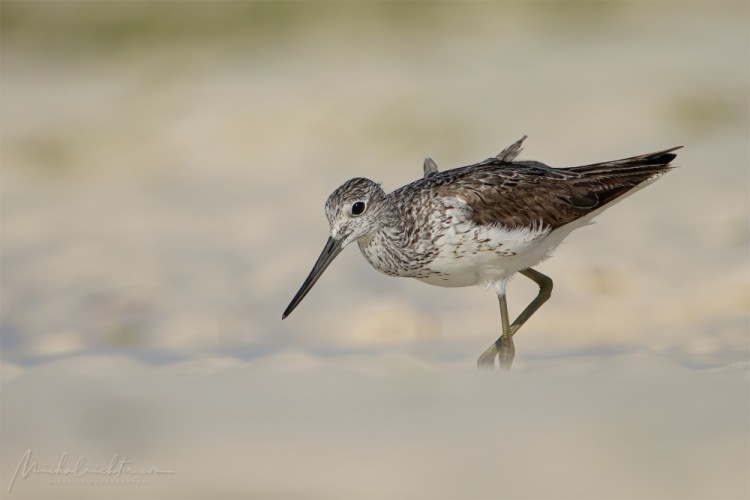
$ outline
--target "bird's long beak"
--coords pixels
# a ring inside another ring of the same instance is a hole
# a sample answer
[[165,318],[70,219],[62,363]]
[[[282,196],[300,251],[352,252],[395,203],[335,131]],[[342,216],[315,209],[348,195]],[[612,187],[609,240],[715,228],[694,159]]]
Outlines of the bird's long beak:
[[342,241],[329,237],[323,250],[308,276],[295,296],[282,315],[282,319],[286,318],[296,307],[302,300],[321,276],[324,271],[334,259],[343,249]]

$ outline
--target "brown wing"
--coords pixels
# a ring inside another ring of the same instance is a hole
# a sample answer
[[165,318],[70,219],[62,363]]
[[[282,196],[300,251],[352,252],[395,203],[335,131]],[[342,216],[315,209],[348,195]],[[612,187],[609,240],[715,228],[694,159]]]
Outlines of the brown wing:
[[600,200],[599,206],[606,205],[637,186],[646,181],[663,174],[674,167],[669,163],[678,156],[672,152],[683,147],[681,146],[662,151],[608,162],[569,168],[570,172],[577,174],[581,177],[574,181],[576,186],[596,192]]
[[584,215],[598,203],[596,196],[584,189],[577,189],[570,181],[568,175],[558,171],[548,172],[535,166],[506,165],[492,170],[478,170],[470,175],[458,177],[454,182],[436,188],[438,195],[458,198],[471,208],[473,221],[481,225],[500,224],[507,227],[529,226],[541,224],[555,229]]
[[610,162],[565,169],[554,169],[538,162],[526,161],[509,163],[494,157],[472,166],[441,172],[423,180],[436,195],[459,198],[471,208],[473,220],[478,224],[501,224],[508,227],[530,226],[540,223],[553,229],[569,223],[611,202],[638,185],[667,171],[670,163],[676,155],[671,153],[674,149]]

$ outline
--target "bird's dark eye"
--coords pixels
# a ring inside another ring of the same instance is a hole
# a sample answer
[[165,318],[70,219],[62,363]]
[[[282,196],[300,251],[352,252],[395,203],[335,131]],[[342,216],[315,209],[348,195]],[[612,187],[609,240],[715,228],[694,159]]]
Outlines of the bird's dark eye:
[[351,211],[352,215],[356,215],[354,216],[360,215],[365,211],[366,205],[365,203],[361,201],[356,201],[352,206]]

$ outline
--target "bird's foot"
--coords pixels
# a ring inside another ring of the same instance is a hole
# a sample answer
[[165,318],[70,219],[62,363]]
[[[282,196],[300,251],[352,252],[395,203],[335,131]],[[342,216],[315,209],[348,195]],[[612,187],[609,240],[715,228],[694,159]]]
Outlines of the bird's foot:
[[494,368],[494,361],[497,356],[500,363],[500,369],[510,370],[515,353],[514,343],[511,336],[503,335],[480,355],[477,361],[478,368]]
[[515,350],[513,340],[510,335],[502,335],[496,343],[500,368],[503,370],[510,370],[515,354]]
[[477,361],[477,368],[494,369],[494,361],[498,354],[497,347],[495,343],[494,343],[484,351],[479,357]]

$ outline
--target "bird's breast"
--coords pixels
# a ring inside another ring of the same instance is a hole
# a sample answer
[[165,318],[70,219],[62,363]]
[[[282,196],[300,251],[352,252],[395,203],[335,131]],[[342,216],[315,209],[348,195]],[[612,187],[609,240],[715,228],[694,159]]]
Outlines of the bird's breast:
[[493,283],[507,278],[514,273],[535,265],[548,256],[551,249],[543,244],[550,230],[541,226],[508,229],[498,225],[485,226],[464,220],[438,228],[433,227],[408,241],[387,233],[378,234],[358,242],[363,255],[374,268],[390,276],[411,277],[432,285],[448,287],[459,287]]
[[383,273],[391,276],[421,278],[426,275],[429,263],[434,259],[438,251],[434,246],[430,247],[424,239],[402,232],[394,232],[382,231],[369,237],[358,240],[358,245],[364,257],[374,268]]

